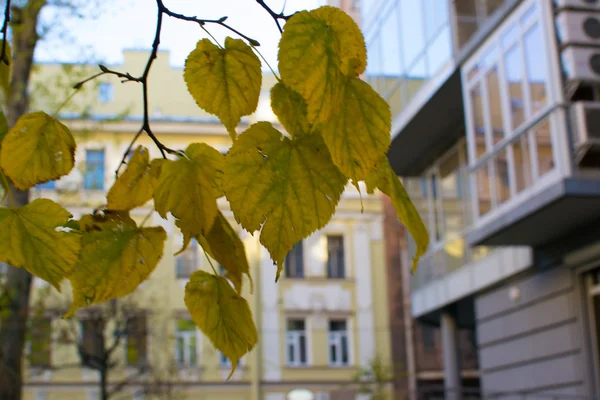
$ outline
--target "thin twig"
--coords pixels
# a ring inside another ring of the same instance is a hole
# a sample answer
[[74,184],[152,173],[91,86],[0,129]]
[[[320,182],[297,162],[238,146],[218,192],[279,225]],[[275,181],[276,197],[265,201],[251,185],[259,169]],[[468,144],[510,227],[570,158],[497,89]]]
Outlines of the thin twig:
[[10,20],[10,14],[11,0],[6,0],[6,4],[4,14],[4,20],[1,31],[3,34],[2,48],[1,49],[0,58],[1,62],[4,62],[8,67],[9,63],[9,59],[6,53],[6,50],[8,27]]
[[130,143],[127,149],[124,153],[121,161],[118,167],[115,172],[116,177],[118,178],[118,175],[122,166],[126,164],[126,161],[127,157],[131,151],[135,143],[139,137],[144,131],[142,127],[136,134],[133,139]]
[[282,20],[287,21],[291,16],[292,15],[288,16],[283,15],[283,13],[277,13],[271,9],[268,5],[265,4],[264,0],[256,0],[257,3],[269,13],[274,20],[281,34],[283,30],[279,21],[280,20]]
[[195,16],[187,16],[180,14],[174,12],[169,9],[163,4],[162,0],[157,0],[159,11],[173,18],[191,22],[197,23],[202,26],[206,24],[216,24],[221,26],[233,32],[246,40],[254,46],[260,46],[259,42],[245,35],[229,25],[225,23],[227,16],[215,20],[207,19],[200,19]]

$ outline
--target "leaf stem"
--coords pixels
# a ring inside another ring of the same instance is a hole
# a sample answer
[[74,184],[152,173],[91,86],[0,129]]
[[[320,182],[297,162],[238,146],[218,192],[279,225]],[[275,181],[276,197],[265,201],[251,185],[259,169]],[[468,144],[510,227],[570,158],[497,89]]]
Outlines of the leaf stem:
[[288,16],[283,15],[283,12],[278,14],[279,13],[274,12],[264,1],[265,0],[256,0],[257,3],[264,9],[269,13],[274,20],[280,33],[284,32],[279,21],[280,20],[282,20],[287,21],[291,16],[292,15]]
[[10,184],[9,184],[8,180],[4,174],[0,170],[0,176],[2,179],[4,184],[7,189],[7,194],[11,208],[15,208],[15,202]]
[[210,257],[206,251],[206,250],[203,249],[205,255],[215,275],[215,276],[219,276],[219,275],[214,266],[212,262]]
[[151,209],[149,213],[145,216],[144,220],[141,222],[140,227],[143,227],[150,217],[151,217],[155,210],[153,209]]
[[77,88],[66,98],[64,102],[60,104],[58,108],[53,112],[52,116],[56,118],[58,114],[70,101],[78,92],[80,90]]
[[266,59],[258,49],[254,46],[252,46],[252,48],[261,58],[269,68],[279,83],[280,82],[282,81],[275,71],[271,66]]

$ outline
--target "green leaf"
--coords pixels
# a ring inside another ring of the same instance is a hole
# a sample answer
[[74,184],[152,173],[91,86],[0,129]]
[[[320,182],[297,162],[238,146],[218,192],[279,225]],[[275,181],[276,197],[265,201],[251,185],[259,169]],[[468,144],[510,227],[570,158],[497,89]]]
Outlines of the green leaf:
[[217,116],[225,126],[233,139],[237,136],[235,129],[243,116],[252,114],[257,108],[262,82],[261,63],[250,47],[242,40],[226,37],[225,42],[225,48],[219,48],[207,39],[203,39],[198,42],[195,50],[190,53],[185,63],[184,78],[190,93],[200,107],[208,112]]
[[225,278],[209,274],[203,271],[196,271],[191,275],[190,281],[186,284],[184,301],[193,320],[200,329],[210,340],[212,344],[232,362],[231,376],[237,367],[238,359],[250,351],[256,345],[258,338],[257,330],[255,326],[249,306],[245,299],[236,293]]
[[262,228],[260,242],[269,250],[271,257],[278,265],[278,277],[281,270],[284,258],[295,242],[326,225],[333,214],[347,181],[332,162],[320,135],[305,135],[290,139],[285,137],[268,122],[260,122],[253,125],[239,136],[227,155],[223,187],[236,220],[251,233]]
[[364,72],[366,65],[366,49],[364,39],[359,28],[350,16],[336,7],[325,6],[309,12],[305,11],[296,13],[286,22],[279,47],[279,70],[284,83],[302,95],[307,103],[309,121],[314,124],[326,122],[337,106],[344,76],[356,76]]
[[0,208],[0,261],[5,262],[15,267],[25,268],[30,273],[48,282],[60,292],[60,283],[73,269],[78,258],[80,247],[80,235],[68,232],[61,228],[66,225],[71,215],[68,211],[53,201],[46,199],[38,199],[20,208]]
[[211,229],[218,212],[216,199],[222,196],[221,186],[224,166],[224,156],[215,149],[203,143],[191,143],[185,151],[186,157],[175,161],[164,161],[160,178],[154,193],[155,209],[163,218],[167,218],[168,211],[179,220],[178,225],[185,236],[194,237],[208,233]]
[[389,163],[387,156],[381,159],[365,181],[367,185],[368,192],[371,193],[377,188],[390,197],[399,219],[407,228],[416,244],[417,250],[412,262],[411,273],[417,270],[419,260],[426,251],[429,244],[429,235],[423,222],[414,205],[405,190],[400,180],[395,173]]
[[[6,43],[5,53],[9,62],[8,66],[4,61],[0,59],[0,87],[4,93],[4,101],[7,102],[10,96],[10,80],[11,76],[12,56],[12,52],[10,44],[7,40]],[[0,50],[2,45],[0,41]]]
[[[1,110],[0,113],[0,154],[1,152],[2,142],[4,138],[8,131],[8,124],[4,114]],[[0,168],[0,186],[2,189],[2,197],[0,201],[3,201],[7,196],[10,189],[8,185],[8,180]]]
[[203,248],[211,257],[222,265],[227,273],[227,277],[234,285],[237,291],[241,293],[242,281],[242,275],[245,274],[250,278],[250,270],[244,245],[238,235],[221,212],[219,212],[211,229],[206,236],[199,236],[198,241]]
[[107,211],[103,214],[86,215],[81,218],[80,223],[82,231],[81,240],[81,256],[69,278],[73,289],[73,303],[65,318],[70,317],[78,308],[125,296],[133,292],[153,272],[162,256],[166,237],[166,233],[162,227],[139,228],[126,212],[113,212]]
[[123,174],[119,176],[107,194],[107,208],[111,210],[129,210],[143,205],[152,198],[155,189],[157,185],[164,159],[156,159],[150,162],[148,149],[140,145],[133,154]]
[[69,173],[73,169],[76,143],[69,129],[56,119],[43,112],[34,112],[22,116],[4,138],[0,152],[0,166],[11,180],[17,189],[25,190],[37,184],[57,179]]
[[338,112],[332,115],[322,128],[322,134],[334,162],[344,175],[355,181],[364,180],[375,165],[386,153],[390,145],[391,139],[391,112],[388,104],[365,82],[357,78],[348,78],[345,83],[342,98],[341,96]]
[[307,117],[307,107],[305,102],[301,95],[279,82],[271,90],[271,107],[280,122],[291,135],[300,135],[309,133],[311,129]]

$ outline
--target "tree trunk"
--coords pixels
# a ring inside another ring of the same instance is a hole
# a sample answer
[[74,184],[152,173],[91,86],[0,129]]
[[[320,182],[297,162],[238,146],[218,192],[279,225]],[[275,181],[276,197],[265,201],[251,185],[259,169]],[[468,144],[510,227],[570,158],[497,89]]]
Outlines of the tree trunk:
[[[6,289],[9,296],[8,312],[2,314],[0,318],[0,378],[0,400],[20,400],[22,396],[23,374],[23,352],[25,343],[32,277],[25,269],[9,267],[6,279]],[[8,102],[7,119],[9,126],[13,126],[20,116],[28,111],[29,101],[27,90],[29,83],[33,62],[34,51],[39,38],[36,30],[40,10],[46,4],[46,0],[30,0],[21,7],[12,6],[12,19],[11,23],[13,38],[12,44],[13,50],[11,73],[10,98]],[[29,191],[18,191],[11,187],[16,206],[26,205],[29,200]]]

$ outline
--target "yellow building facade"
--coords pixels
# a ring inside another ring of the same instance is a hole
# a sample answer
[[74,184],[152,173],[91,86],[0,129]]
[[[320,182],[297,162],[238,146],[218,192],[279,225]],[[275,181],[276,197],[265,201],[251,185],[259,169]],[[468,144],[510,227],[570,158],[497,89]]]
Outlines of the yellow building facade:
[[[130,298],[146,313],[141,322],[147,335],[136,341],[122,339],[114,353],[115,366],[110,371],[109,380],[113,386],[134,375],[114,399],[154,399],[144,388],[157,377],[168,383],[172,394],[160,398],[284,400],[294,389],[309,389],[318,400],[370,398],[354,392],[353,380],[358,368],[367,366],[377,357],[391,367],[381,198],[362,194],[349,184],[330,223],[294,247],[287,257],[281,280],[275,284],[276,268],[255,235],[243,231],[236,223],[225,199],[219,199],[221,210],[237,229],[245,245],[253,279],[253,293],[247,278],[244,283],[244,296],[250,304],[259,333],[259,345],[242,359],[236,373],[227,381],[231,366],[190,321],[184,302],[184,288],[190,274],[197,269],[213,271],[200,246],[193,244],[183,254],[175,255],[184,240],[171,219],[165,220],[155,213],[148,218],[145,226],[163,226],[168,234],[163,257],[152,276]],[[89,84],[58,114],[78,138],[75,168],[67,177],[33,188],[30,196],[51,198],[68,208],[76,218],[103,206],[106,193],[114,181],[115,171],[132,138],[140,127],[142,114],[141,87],[134,83],[122,84],[116,77],[104,76]],[[76,345],[60,341],[65,324],[59,312],[70,291],[65,283],[62,296],[36,279],[32,303],[44,302],[40,317],[50,327],[40,340],[49,346],[36,345],[34,334],[28,353],[25,391],[27,400],[90,400],[98,398],[98,372],[77,366],[80,361]],[[149,85],[151,125],[153,131],[167,147],[184,150],[192,142],[205,142],[226,153],[231,143],[228,133],[215,118],[199,109],[186,89],[181,69],[171,67],[168,52],[161,52],[153,66]],[[77,82],[76,76],[91,76],[95,71],[93,66],[65,66],[46,64],[37,66],[32,86],[33,111],[39,109],[51,112],[67,97],[67,91],[49,96],[34,90],[58,81]],[[241,122],[238,134],[256,120],[270,120],[281,130],[270,108],[269,90],[275,79],[266,75],[257,112]],[[144,68],[148,52],[132,51],[124,52],[124,63],[110,67],[136,75]],[[146,146],[153,157],[161,156],[152,142],[143,134],[137,143]],[[150,205],[132,211],[134,219],[141,223],[151,211]],[[115,342],[114,324],[105,328],[107,346]],[[141,375],[134,364],[142,358],[150,368]],[[78,321],[75,335],[85,339],[85,324]],[[34,356],[34,351],[42,351],[42,356]]]

